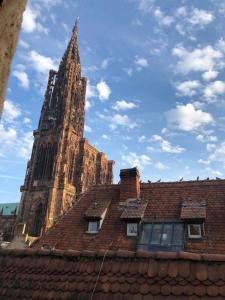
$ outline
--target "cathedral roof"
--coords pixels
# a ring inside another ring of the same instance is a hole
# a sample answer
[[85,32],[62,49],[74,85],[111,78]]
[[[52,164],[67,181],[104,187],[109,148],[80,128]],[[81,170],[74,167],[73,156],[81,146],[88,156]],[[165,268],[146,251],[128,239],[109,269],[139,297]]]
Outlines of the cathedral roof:
[[19,205],[18,201],[17,203],[0,203],[0,215],[7,216],[9,216],[16,215],[18,210]]

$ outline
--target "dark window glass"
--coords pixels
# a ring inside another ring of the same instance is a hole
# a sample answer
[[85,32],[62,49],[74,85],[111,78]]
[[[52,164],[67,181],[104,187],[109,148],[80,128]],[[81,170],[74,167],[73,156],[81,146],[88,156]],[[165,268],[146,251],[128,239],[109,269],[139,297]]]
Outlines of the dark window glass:
[[163,229],[162,235],[161,238],[161,245],[171,245],[172,235],[172,231],[173,227],[172,224],[164,224]]
[[156,250],[165,251],[181,251],[183,248],[183,223],[144,223],[142,226],[138,248],[141,250],[158,251]]
[[144,225],[142,231],[141,236],[140,243],[147,244],[149,243],[149,241],[151,233],[152,228],[152,224],[145,224],[145,227]]
[[154,245],[158,245],[160,244],[161,236],[162,228],[162,224],[153,224],[152,234],[151,237],[150,244]]

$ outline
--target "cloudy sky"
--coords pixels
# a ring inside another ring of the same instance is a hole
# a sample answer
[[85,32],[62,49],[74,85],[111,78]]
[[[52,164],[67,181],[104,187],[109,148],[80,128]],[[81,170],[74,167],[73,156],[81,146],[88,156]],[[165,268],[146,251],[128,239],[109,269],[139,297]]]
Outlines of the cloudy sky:
[[79,30],[79,44],[82,63],[82,72],[88,79],[85,135],[93,145],[107,154],[108,158],[116,161],[115,174],[115,182],[118,182],[119,168],[137,166],[141,169],[142,181],[153,180],[176,181],[183,177],[185,179],[225,177],[225,46],[225,5],[222,0],[189,1],[163,0],[116,0],[112,1],[98,0],[30,0],[24,15],[23,26],[16,54],[13,63],[0,130],[0,202],[14,202],[20,199],[19,188],[23,183],[26,166],[32,147],[32,132],[37,126],[49,69],[56,68],[67,45],[76,16],[80,15]]

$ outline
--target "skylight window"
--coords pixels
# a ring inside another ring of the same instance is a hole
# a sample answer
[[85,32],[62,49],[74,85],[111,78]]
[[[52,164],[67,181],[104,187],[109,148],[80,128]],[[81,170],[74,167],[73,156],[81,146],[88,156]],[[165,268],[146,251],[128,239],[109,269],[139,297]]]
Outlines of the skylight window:
[[154,251],[180,251],[183,249],[184,237],[184,232],[183,223],[176,222],[172,223],[165,223],[153,222],[151,223],[143,223],[140,236],[139,244],[138,248],[141,250]]

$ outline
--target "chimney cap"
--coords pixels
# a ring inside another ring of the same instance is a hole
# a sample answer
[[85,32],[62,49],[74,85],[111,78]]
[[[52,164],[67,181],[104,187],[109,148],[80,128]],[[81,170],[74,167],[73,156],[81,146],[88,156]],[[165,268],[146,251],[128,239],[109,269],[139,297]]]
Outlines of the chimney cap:
[[137,167],[133,167],[135,168],[123,169],[121,169],[120,172],[120,177],[128,177],[126,176],[132,177],[136,177],[136,176],[140,177],[139,171]]

